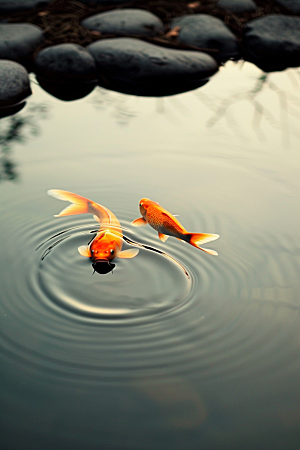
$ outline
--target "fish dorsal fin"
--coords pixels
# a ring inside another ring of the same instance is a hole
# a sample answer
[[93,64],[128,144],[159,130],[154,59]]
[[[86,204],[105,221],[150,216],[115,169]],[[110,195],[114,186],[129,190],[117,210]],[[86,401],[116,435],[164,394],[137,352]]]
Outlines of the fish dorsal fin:
[[85,245],[78,247],[78,251],[80,254],[81,255],[87,257],[91,257],[91,252],[89,246]]
[[140,227],[145,226],[147,225],[147,221],[142,217],[141,218],[135,219],[135,220],[131,222],[131,226],[132,225],[136,227]]
[[137,249],[129,249],[127,250],[121,251],[118,256],[119,258],[124,259],[130,259],[135,257],[139,252],[139,250]]
[[161,241],[164,242],[169,238],[169,236],[165,234],[158,232],[158,236]]

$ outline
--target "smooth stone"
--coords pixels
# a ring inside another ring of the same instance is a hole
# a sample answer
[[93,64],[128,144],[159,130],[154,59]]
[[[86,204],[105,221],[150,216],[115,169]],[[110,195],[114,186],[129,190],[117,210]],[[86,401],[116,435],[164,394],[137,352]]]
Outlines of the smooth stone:
[[48,47],[40,51],[37,55],[34,62],[34,69],[36,74],[46,79],[62,81],[62,80],[85,81],[97,80],[96,69],[96,65],[94,60],[90,53],[83,47],[77,44],[65,43],[67,44],[60,44]]
[[29,10],[36,8],[41,8],[46,6],[53,0],[1,0],[0,3],[0,13],[14,13]]
[[266,72],[283,70],[289,67],[296,67],[300,66],[300,17],[296,17],[280,15],[272,15],[260,18],[248,22],[245,27],[243,42],[245,50],[245,59],[253,63]]
[[163,48],[134,38],[115,38],[98,41],[89,45],[88,49],[95,59],[99,76],[99,84],[104,87],[126,93],[144,96],[165,96],[187,91],[203,85],[211,75],[218,71],[218,66],[215,60],[206,53]]
[[179,25],[180,29],[178,37],[178,41],[185,44],[202,48],[216,49],[220,52],[212,55],[219,62],[224,62],[231,58],[236,58],[240,55],[238,42],[236,38],[233,34],[220,19],[206,14],[194,14],[192,15],[186,15],[173,19],[171,23],[171,29]]
[[300,1],[298,0],[276,0],[277,3],[285,7],[291,11],[296,14],[300,14]]
[[0,59],[6,59],[16,61],[26,65],[28,63],[37,47],[44,41],[44,37],[42,29],[36,25],[21,23],[15,24],[0,24]]
[[26,102],[22,102],[15,105],[11,106],[0,107],[0,118],[2,118],[13,115],[17,113],[23,109],[26,104]]
[[22,101],[31,94],[30,84],[27,71],[23,66],[18,63],[12,61],[4,60],[0,60],[0,107],[6,107],[14,105]]
[[148,11],[137,9],[125,9],[123,10],[115,10],[97,14],[83,20],[81,24],[88,29],[97,31],[103,34],[135,35],[142,36],[153,36],[163,34],[164,30],[163,22],[156,16]]
[[218,0],[217,4],[215,5],[221,8],[229,10],[234,13],[248,13],[255,12],[257,8],[257,6],[253,0]]
[[84,97],[88,95],[97,85],[97,80],[90,81],[84,82],[64,81],[60,81],[45,79],[37,75],[37,80],[41,87],[47,92],[53,96],[61,100],[66,101],[71,101],[79,99]]
[[128,0],[76,0],[79,1],[81,3],[88,5],[101,5],[108,6],[112,5],[112,6],[124,3],[128,3],[130,1]]

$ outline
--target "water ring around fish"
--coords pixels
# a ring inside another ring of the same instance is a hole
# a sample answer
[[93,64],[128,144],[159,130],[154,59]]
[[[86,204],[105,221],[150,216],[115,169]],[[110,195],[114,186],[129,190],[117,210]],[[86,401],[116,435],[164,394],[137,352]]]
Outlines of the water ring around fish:
[[[194,287],[194,278],[192,272],[179,261],[180,255],[173,256],[147,243],[139,242],[137,237],[128,227],[123,227],[124,245],[129,248],[136,247],[140,249],[139,255],[133,260],[121,260],[117,258],[110,267],[103,267],[104,275],[98,275],[93,268],[90,259],[82,259],[77,250],[78,246],[89,243],[97,231],[90,223],[80,217],[80,224],[61,229],[61,224],[57,222],[55,233],[49,236],[37,246],[36,251],[40,253],[37,275],[37,286],[46,302],[53,308],[60,308],[64,313],[76,315],[78,319],[102,321],[112,320],[118,323],[125,320],[146,320],[149,316],[165,313],[184,306],[189,300]],[[78,223],[78,218],[73,219],[73,223]]]

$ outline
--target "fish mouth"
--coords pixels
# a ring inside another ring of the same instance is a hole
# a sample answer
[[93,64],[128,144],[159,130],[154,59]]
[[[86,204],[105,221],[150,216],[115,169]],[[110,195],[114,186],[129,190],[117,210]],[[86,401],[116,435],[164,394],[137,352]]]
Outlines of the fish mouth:
[[113,269],[115,266],[115,264],[111,264],[109,260],[105,259],[98,259],[93,261],[92,266],[95,272],[96,272],[100,274],[106,274],[113,270]]
[[105,263],[110,264],[109,260],[105,259],[96,259],[94,260],[93,261],[93,265],[96,264],[101,263]]

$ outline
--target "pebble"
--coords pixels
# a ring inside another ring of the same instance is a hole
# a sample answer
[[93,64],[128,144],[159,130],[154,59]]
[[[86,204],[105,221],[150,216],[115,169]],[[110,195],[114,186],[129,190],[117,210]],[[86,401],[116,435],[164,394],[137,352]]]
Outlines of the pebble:
[[253,0],[218,0],[216,6],[221,7],[221,8],[230,10],[231,12],[239,14],[240,13],[248,13],[255,12],[257,8],[257,6]]
[[245,59],[255,64],[263,70],[267,72],[284,70],[288,67],[298,67],[300,64],[300,17],[295,17],[280,15],[272,15],[252,20],[246,24],[244,34],[243,43],[245,50]]
[[93,81],[82,82],[49,80],[41,77],[37,76],[37,80],[40,86],[47,92],[53,96],[61,100],[66,101],[71,101],[79,99],[84,97],[88,95],[97,85],[97,80]]
[[125,9],[121,10],[116,10],[94,15],[83,20],[81,25],[91,30],[97,31],[103,34],[136,35],[139,36],[153,36],[163,34],[164,30],[163,22],[156,16],[148,11],[137,9]]
[[89,45],[88,49],[95,59],[99,76],[99,84],[110,89],[135,95],[150,96],[165,96],[197,88],[205,83],[208,78],[218,70],[218,66],[215,60],[206,53],[164,48],[133,38],[115,38],[101,40]]
[[279,4],[285,7],[291,11],[296,14],[300,14],[300,1],[298,0],[276,0]]
[[41,28],[35,25],[22,23],[15,24],[0,24],[0,59],[7,59],[19,62],[26,65],[30,62],[32,55],[37,48],[44,40],[43,32]]
[[186,15],[173,19],[171,23],[171,29],[178,26],[180,27],[178,38],[179,42],[189,45],[202,48],[216,49],[220,52],[212,55],[219,62],[224,62],[231,58],[236,58],[240,55],[238,42],[236,38],[233,34],[219,18],[205,14],[194,14],[192,15]]
[[36,8],[41,8],[46,6],[53,0],[1,0],[0,3],[0,13],[14,13],[29,10]]
[[91,4],[107,6],[113,6],[124,3],[128,3],[130,1],[128,0],[76,0],[80,2],[80,3],[87,4]]
[[65,44],[60,44],[48,47],[40,51],[37,55],[34,62],[34,69],[37,75],[46,79],[53,80],[58,80],[89,81],[97,79],[96,72],[96,65],[94,60],[90,53],[83,47],[76,44],[67,43]]
[[31,94],[30,84],[27,71],[23,66],[18,63],[12,61],[6,60],[0,60],[0,107],[9,107],[18,104]]

